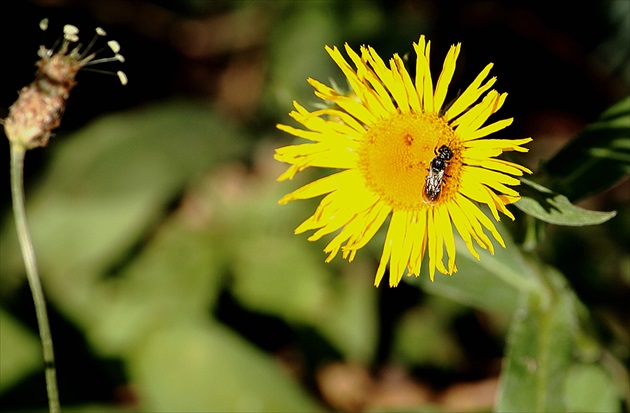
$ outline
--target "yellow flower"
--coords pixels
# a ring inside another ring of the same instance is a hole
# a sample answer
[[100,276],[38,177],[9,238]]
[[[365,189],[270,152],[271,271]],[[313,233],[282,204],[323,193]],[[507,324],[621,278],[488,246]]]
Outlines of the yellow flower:
[[[328,254],[327,263],[341,250],[344,258],[352,261],[358,250],[365,246],[390,215],[389,226],[375,281],[378,287],[389,262],[389,285],[397,286],[406,270],[408,275],[419,275],[423,258],[428,253],[429,273],[432,281],[436,270],[447,275],[456,271],[453,225],[464,240],[471,254],[480,259],[472,240],[482,248],[494,253],[494,247],[484,228],[505,248],[504,241],[491,220],[479,209],[479,204],[487,205],[494,219],[500,221],[498,211],[514,220],[506,205],[517,201],[520,195],[511,187],[521,183],[515,176],[531,172],[524,166],[495,158],[505,151],[527,152],[523,147],[531,138],[513,140],[485,138],[490,134],[511,125],[512,119],[505,119],[483,126],[490,116],[500,109],[507,95],[490,89],[497,78],[485,81],[493,64],[488,64],[467,89],[449,105],[444,105],[448,87],[454,72],[461,45],[451,46],[436,84],[432,80],[429,65],[430,43],[422,35],[414,48],[417,55],[415,80],[411,78],[400,57],[395,54],[387,66],[372,47],[361,46],[360,56],[346,44],[345,49],[356,70],[350,66],[337,47],[325,49],[347,77],[354,93],[352,97],[344,95],[313,79],[308,80],[318,97],[335,106],[310,112],[296,102],[290,116],[307,129],[302,129],[280,124],[277,128],[311,142],[276,149],[275,159],[292,165],[277,180],[292,179],[296,173],[308,167],[333,168],[342,170],[303,186],[283,197],[279,203],[325,195],[313,215],[296,228],[295,234],[316,230],[308,239],[313,242],[328,234],[338,232],[324,250]],[[445,249],[448,261],[443,263]]]

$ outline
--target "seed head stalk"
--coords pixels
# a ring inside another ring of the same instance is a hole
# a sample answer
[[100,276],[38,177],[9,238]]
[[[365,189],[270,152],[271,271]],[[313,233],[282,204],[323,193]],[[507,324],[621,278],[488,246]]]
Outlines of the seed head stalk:
[[[23,177],[24,161],[26,150],[46,146],[54,129],[60,125],[70,92],[76,84],[75,78],[78,72],[86,66],[105,62],[124,61],[123,56],[119,54],[120,46],[114,39],[107,42],[108,47],[114,55],[110,57],[95,59],[99,51],[91,50],[97,39],[107,35],[102,28],[96,28],[96,35],[86,48],[82,50],[80,44],[73,46],[79,41],[78,30],[74,25],[65,25],[63,39],[58,47],[48,48],[40,46],[35,80],[20,90],[18,100],[10,107],[9,116],[1,121],[10,144],[11,162],[11,185],[14,215],[18,238],[34,303],[42,347],[47,391],[50,413],[60,413],[60,404],[52,339],[44,294],[38,272],[35,254],[26,216]],[[117,76],[122,84],[127,84],[127,76],[121,71],[117,71]],[[40,22],[40,29],[46,30],[49,22],[45,19]]]
[[19,243],[26,271],[27,278],[33,298],[42,348],[47,392],[50,413],[60,413],[60,405],[52,337],[48,317],[45,299],[37,267],[36,258],[26,216],[24,197],[23,170],[26,149],[21,144],[14,143],[10,144],[11,161],[11,186],[14,216]]

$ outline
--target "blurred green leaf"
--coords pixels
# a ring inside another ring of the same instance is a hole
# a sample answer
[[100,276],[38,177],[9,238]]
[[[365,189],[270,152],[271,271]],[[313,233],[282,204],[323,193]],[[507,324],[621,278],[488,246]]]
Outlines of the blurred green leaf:
[[496,412],[542,412],[546,411],[563,412],[569,411],[562,389],[573,360],[574,341],[577,327],[576,312],[572,296],[569,290],[564,290],[560,284],[564,282],[562,276],[549,267],[544,275],[550,283],[559,284],[553,287],[553,294],[542,290],[534,290],[522,295],[518,308],[515,313],[508,338],[506,359],[501,374],[498,402],[495,408]]
[[207,231],[192,228],[180,216],[176,216],[163,225],[138,256],[118,274],[93,286],[89,307],[82,310],[91,316],[81,316],[90,321],[83,327],[92,344],[100,353],[110,357],[121,357],[154,330],[177,320],[196,320],[206,318],[208,310],[214,306],[223,279],[220,271],[221,267],[215,247],[221,243]]
[[277,201],[285,189],[272,180],[266,180],[263,184],[255,183],[246,191],[247,195],[231,205],[225,205],[224,211],[229,216],[222,222],[231,224],[231,231],[225,234],[224,241],[229,247],[232,258],[232,273],[234,277],[232,292],[239,302],[253,311],[275,316],[293,323],[314,328],[347,358],[356,361],[368,362],[374,355],[377,331],[376,296],[377,290],[372,287],[372,269],[361,265],[359,259],[350,265],[346,262],[326,264],[321,249],[292,234],[290,229],[308,214],[298,204],[291,208],[279,206]]
[[267,237],[260,235],[247,239],[242,239],[238,245],[234,262],[234,281],[233,292],[238,299],[248,307],[295,322],[311,322],[318,314],[329,298],[327,284],[331,283],[330,275],[308,248],[304,248],[300,240],[284,237]]
[[569,371],[565,381],[565,401],[568,411],[576,413],[580,412],[589,413],[601,412],[606,413],[621,412],[621,403],[616,392],[616,385],[613,380],[604,370],[600,365],[588,364],[575,364]]
[[[313,320],[312,325],[331,341],[347,360],[366,364],[373,360],[378,342],[377,291],[372,284],[373,276],[373,267],[361,265],[360,260],[355,260],[352,264],[345,263],[344,268],[353,267],[342,273],[337,273],[331,269],[335,282],[329,285],[329,300],[324,307],[320,309],[320,314]],[[329,265],[323,263],[319,265]]]
[[[50,147],[52,158],[36,191],[27,194],[27,210],[41,272],[49,292],[56,303],[75,317],[84,317],[92,305],[93,283],[122,263],[132,247],[137,246],[143,234],[163,216],[169,204],[205,171],[221,162],[241,154],[246,147],[246,140],[242,133],[205,106],[185,101],[171,101],[132,112],[107,116],[90,124],[72,136],[58,137]],[[19,257],[13,226],[4,225],[2,256]],[[3,274],[22,274],[22,265],[6,267],[3,259]]]
[[616,211],[607,212],[587,210],[574,205],[569,200],[566,196],[555,193],[549,189],[528,179],[521,179],[522,185],[520,190],[522,198],[514,205],[529,215],[548,223],[557,225],[574,226],[596,225],[607,221],[616,216]]
[[[309,77],[317,79],[326,83],[327,78],[334,72],[334,63],[324,50],[324,46],[339,44],[340,32],[339,25],[335,15],[330,9],[330,4],[325,2],[289,2],[276,13],[276,20],[274,29],[271,39],[270,51],[269,80],[265,100],[265,107],[275,109],[274,112],[287,114],[292,108],[292,103],[295,99],[303,104],[315,101],[312,87],[306,82]],[[285,119],[289,118],[284,114]]]
[[427,301],[410,309],[403,314],[395,329],[392,352],[394,361],[406,366],[421,365],[448,369],[455,368],[464,358],[463,353],[451,331],[453,319],[462,313],[465,307],[455,302],[436,295],[427,297]]
[[241,255],[236,259],[234,293],[240,302],[254,311],[272,315],[291,322],[313,327],[325,336],[347,359],[366,362],[373,357],[377,323],[375,309],[376,291],[371,284],[368,277],[336,274],[333,266],[326,264],[312,253],[312,247],[295,239],[259,239],[257,243],[243,242]]
[[30,374],[43,367],[42,352],[40,342],[38,337],[27,329],[7,313],[4,309],[0,308],[0,393],[5,391]]
[[476,246],[480,256],[479,260],[475,259],[470,253],[464,242],[460,237],[456,237],[457,256],[456,260],[458,271],[451,276],[436,275],[435,280],[431,282],[425,264],[419,282],[423,289],[431,293],[446,297],[460,303],[484,310],[504,314],[512,314],[516,307],[519,291],[532,288],[531,271],[523,259],[517,246],[508,238],[507,233],[501,225],[497,223],[497,228],[503,236],[507,248],[503,248],[495,242],[495,249],[493,254]]
[[543,170],[544,180],[550,188],[574,201],[609,188],[630,173],[630,95],[604,112],[597,121],[589,126],[545,164]]
[[280,411],[292,412],[321,410],[286,372],[281,369],[278,363],[230,331],[218,325],[206,324],[180,324],[156,331],[147,337],[143,346],[130,359],[130,370],[133,381],[142,402],[141,411],[196,411],[247,412]]

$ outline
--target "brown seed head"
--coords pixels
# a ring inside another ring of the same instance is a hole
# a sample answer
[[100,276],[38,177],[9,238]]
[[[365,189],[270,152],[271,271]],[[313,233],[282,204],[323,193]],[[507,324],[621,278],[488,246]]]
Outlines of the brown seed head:
[[[37,69],[35,80],[20,91],[17,101],[11,106],[8,117],[3,121],[5,132],[11,144],[17,144],[29,149],[46,145],[54,129],[59,126],[71,91],[76,84],[75,78],[78,72],[87,65],[110,61],[125,61],[119,53],[119,44],[114,41],[107,42],[109,47],[113,52],[115,56],[94,60],[98,52],[89,53],[98,36],[104,36],[105,32],[100,28],[96,28],[97,35],[81,53],[81,45],[70,49],[71,45],[79,40],[77,28],[67,24],[64,28],[64,39],[57,51],[41,46],[39,52],[40,59],[36,65]],[[122,84],[126,84],[126,77],[123,72],[116,72]],[[44,31],[47,26],[47,22],[43,21],[40,26]]]

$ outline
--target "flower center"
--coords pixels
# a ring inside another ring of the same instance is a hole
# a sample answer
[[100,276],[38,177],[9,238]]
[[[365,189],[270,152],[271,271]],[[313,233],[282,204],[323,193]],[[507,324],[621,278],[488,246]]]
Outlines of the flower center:
[[[415,210],[425,208],[429,204],[450,198],[458,185],[459,169],[460,162],[458,154],[459,138],[444,118],[434,113],[403,113],[383,120],[371,126],[359,151],[359,160],[358,165],[369,187],[394,209],[401,210]],[[433,164],[439,166],[437,173],[430,172],[432,161],[439,156],[438,149],[445,144],[452,152],[452,157],[444,162],[437,162]],[[425,187],[430,174],[434,190],[439,193],[433,199],[428,199]],[[439,168],[445,173],[440,175]]]

